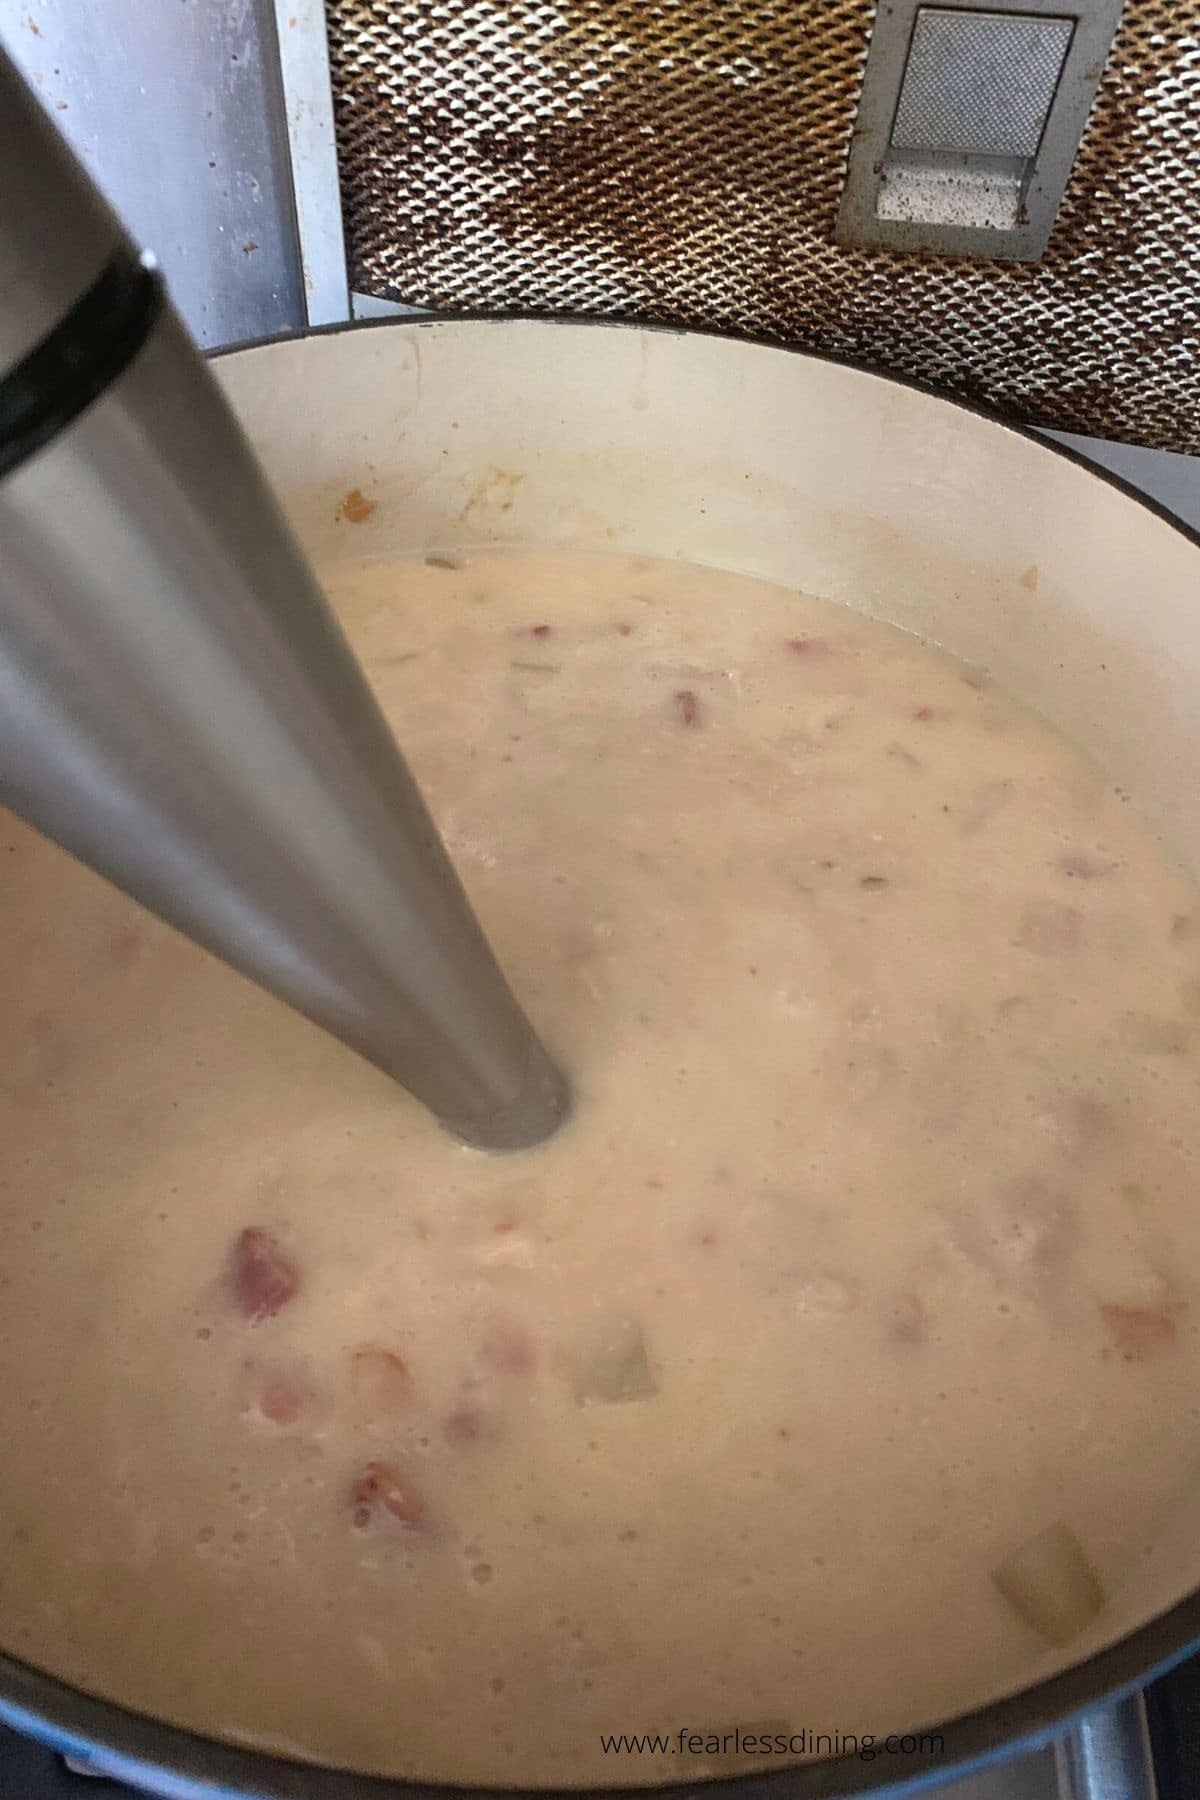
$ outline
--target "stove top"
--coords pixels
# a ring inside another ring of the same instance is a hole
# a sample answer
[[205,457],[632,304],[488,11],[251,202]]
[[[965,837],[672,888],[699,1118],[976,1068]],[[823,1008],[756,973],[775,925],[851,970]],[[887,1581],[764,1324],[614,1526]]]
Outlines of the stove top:
[[[134,1790],[94,1775],[77,1774],[65,1766],[61,1757],[0,1727],[0,1800],[138,1800]],[[1053,1748],[1011,1761],[961,1782],[937,1790],[938,1800],[1093,1800],[1091,1795],[1077,1795],[1059,1785]],[[1134,1796],[1113,1795],[1111,1800],[1134,1800]]]
[[[1057,1743],[991,1767],[964,1780],[935,1789],[936,1800],[1191,1800],[1200,1793],[1200,1659],[1199,1655],[1129,1699],[1100,1708]],[[106,1778],[74,1772],[56,1755],[0,1726],[0,1800],[140,1800],[133,1790]]]

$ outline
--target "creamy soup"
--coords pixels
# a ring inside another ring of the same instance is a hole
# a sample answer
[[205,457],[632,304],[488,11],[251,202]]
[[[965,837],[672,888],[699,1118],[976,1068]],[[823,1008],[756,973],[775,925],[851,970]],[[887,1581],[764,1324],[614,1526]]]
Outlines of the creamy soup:
[[[893,630],[792,592],[676,563],[515,553],[333,568],[331,591],[516,990],[574,1083],[574,1117],[544,1148],[504,1159],[461,1148],[385,1078],[10,819],[0,835],[0,1167],[4,1228],[0,1267],[0,1642],[78,1685],[202,1731],[351,1767],[484,1783],[636,1782],[726,1766],[679,1732],[884,1733],[938,1720],[1023,1683],[1094,1619],[1198,1451],[1200,940],[1196,898],[1106,775],[977,672]],[[606,1752],[610,1733],[670,1736],[662,1751]]]

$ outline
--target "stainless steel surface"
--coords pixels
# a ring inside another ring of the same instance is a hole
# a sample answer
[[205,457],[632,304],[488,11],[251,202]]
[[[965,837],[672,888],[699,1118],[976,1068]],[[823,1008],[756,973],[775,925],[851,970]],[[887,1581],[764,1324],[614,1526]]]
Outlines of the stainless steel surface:
[[950,7],[923,7],[918,0],[898,0],[880,10],[873,32],[837,228],[839,240],[851,246],[1034,263],[1042,256],[1055,223],[1121,13],[1121,0],[1012,0],[958,0]]
[[391,734],[214,381],[171,314],[123,376],[66,431],[0,483],[0,798],[103,874],[404,1083],[460,1137],[490,1148],[518,1148],[543,1138],[564,1115],[565,1091],[498,970]]
[[[0,0],[0,38],[34,86],[39,100],[111,200],[138,245],[154,251],[190,330],[203,346],[216,346],[304,327],[305,314],[272,0]],[[42,218],[41,229],[61,255],[74,249],[74,231]],[[21,165],[5,154],[0,213],[9,201],[9,171]]]
[[948,1783],[936,1791],[939,1800],[1076,1800],[1063,1792],[1059,1782],[1054,1746],[999,1761],[961,1780]]
[[1143,1696],[1139,1692],[1090,1713],[1055,1746],[1061,1800],[1157,1800],[1158,1791]]
[[0,47],[0,249],[0,379],[47,335],[92,285],[123,240],[119,223],[91,184],[83,178],[75,160]]
[[302,264],[305,308],[310,327],[348,320],[350,309],[334,127],[324,0],[274,0],[275,16],[294,201]]

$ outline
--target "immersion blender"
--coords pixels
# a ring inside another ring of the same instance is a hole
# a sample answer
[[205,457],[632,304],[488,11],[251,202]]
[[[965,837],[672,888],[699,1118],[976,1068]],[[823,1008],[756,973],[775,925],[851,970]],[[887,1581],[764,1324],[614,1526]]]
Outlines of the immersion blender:
[[458,1137],[489,1150],[524,1147],[547,1137],[567,1111],[566,1088],[504,980],[382,714],[226,402],[168,302],[152,260],[139,255],[10,62],[0,53],[0,645],[0,800],[117,886],[398,1079]]

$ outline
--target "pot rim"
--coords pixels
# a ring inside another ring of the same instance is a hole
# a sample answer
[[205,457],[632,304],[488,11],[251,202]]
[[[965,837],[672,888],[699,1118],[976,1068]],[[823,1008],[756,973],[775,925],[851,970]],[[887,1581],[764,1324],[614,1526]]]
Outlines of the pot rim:
[[[1200,1589],[1195,1589],[1170,1608],[1081,1661],[973,1711],[890,1735],[941,1738],[944,1749],[903,1753],[903,1773],[887,1778],[887,1751],[868,1760],[858,1753],[719,1778],[634,1786],[569,1788],[467,1787],[337,1769],[203,1735],[98,1697],[0,1651],[0,1722],[117,1780],[157,1782],[157,1792],[188,1800],[420,1800],[510,1800],[514,1794],[531,1793],[543,1800],[651,1800],[711,1789],[733,1800],[829,1800],[869,1792],[898,1796],[962,1777],[999,1758],[1033,1750],[1056,1738],[1082,1711],[1136,1691],[1200,1648]],[[971,414],[1082,468],[1162,521],[1200,551],[1200,532],[1115,472],[983,403],[949,395],[916,378],[879,370],[853,357],[802,349],[759,336],[657,322],[514,310],[438,312],[357,320],[225,346],[208,354],[210,360],[343,333],[478,324],[503,324],[639,331],[722,341],[841,367]]]

